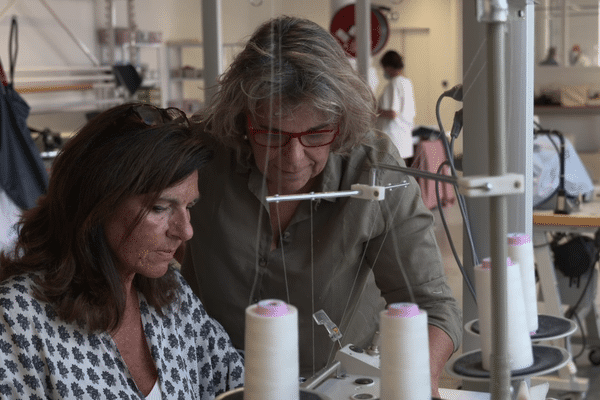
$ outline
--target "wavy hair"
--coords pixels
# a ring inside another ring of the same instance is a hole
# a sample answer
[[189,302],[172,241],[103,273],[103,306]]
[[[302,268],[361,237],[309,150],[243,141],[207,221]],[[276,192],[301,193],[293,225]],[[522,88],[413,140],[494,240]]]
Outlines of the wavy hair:
[[254,118],[263,111],[274,117],[291,112],[300,105],[311,105],[322,114],[326,122],[339,124],[339,135],[332,146],[332,151],[344,154],[361,141],[372,127],[375,119],[375,98],[369,87],[353,68],[343,50],[334,37],[316,23],[305,19],[283,16],[265,22],[255,32],[227,70],[219,79],[219,88],[210,105],[193,118],[205,122],[207,131],[218,141],[228,147],[236,150],[241,159],[248,158],[251,153],[250,144],[243,139],[246,134],[246,115]]
[[[211,155],[189,125],[173,121],[155,126],[148,126],[132,112],[134,104],[124,104],[105,111],[89,121],[65,146],[54,161],[47,194],[40,197],[35,207],[23,213],[16,248],[9,254],[0,252],[0,281],[21,273],[36,273],[34,295],[37,299],[51,303],[62,320],[83,324],[91,330],[112,330],[119,326],[125,309],[124,288],[116,264],[116,258],[105,237],[104,224],[123,201],[133,196],[145,195],[145,205],[129,229],[130,233],[147,213],[162,191],[180,182],[207,162]],[[133,284],[159,312],[175,298],[178,286],[174,272],[170,270],[161,278],[147,278],[137,274]]]

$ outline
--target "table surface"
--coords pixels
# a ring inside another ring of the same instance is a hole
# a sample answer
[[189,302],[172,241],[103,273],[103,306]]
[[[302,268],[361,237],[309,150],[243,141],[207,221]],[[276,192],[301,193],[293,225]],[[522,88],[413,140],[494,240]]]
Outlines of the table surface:
[[600,191],[596,191],[593,199],[591,202],[581,203],[579,210],[575,211],[570,214],[556,214],[552,211],[538,211],[534,210],[533,215],[533,221],[534,225],[548,227],[546,226],[565,227],[576,227],[589,228],[600,227]]

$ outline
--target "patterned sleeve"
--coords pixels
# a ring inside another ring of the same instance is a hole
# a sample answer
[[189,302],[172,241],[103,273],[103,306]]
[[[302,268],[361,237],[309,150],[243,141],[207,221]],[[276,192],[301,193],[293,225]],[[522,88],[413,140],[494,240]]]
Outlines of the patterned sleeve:
[[195,339],[195,349],[200,381],[212,380],[212,385],[200,385],[200,398],[204,395],[216,396],[227,391],[243,386],[244,373],[243,360],[232,344],[228,335],[222,326],[215,320],[208,316],[200,300],[193,292],[182,276],[177,273],[181,283],[183,303],[188,303],[192,329],[196,330],[198,334],[194,335]]
[[[45,399],[46,382],[43,380],[45,369],[44,361],[38,356],[37,351],[42,345],[42,338],[34,333],[39,324],[36,319],[31,317],[42,310],[33,310],[28,300],[29,295],[27,286],[21,283],[25,279],[13,279],[10,285],[6,283],[0,287],[0,399],[10,399],[14,398],[27,399]],[[32,303],[40,307],[36,301]]]

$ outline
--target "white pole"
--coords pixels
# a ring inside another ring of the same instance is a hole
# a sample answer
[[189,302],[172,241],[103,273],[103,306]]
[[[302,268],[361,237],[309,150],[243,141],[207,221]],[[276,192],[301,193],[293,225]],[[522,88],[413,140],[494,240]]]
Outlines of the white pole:
[[371,17],[371,0],[357,0],[355,7],[355,21],[357,29],[356,41],[357,45],[357,65],[359,74],[364,78],[365,82],[368,82],[368,73],[370,64],[371,46]]
[[202,10],[203,46],[204,58],[204,74],[205,96],[205,104],[210,103],[212,96],[217,92],[217,78],[221,75],[223,66],[222,24],[221,11],[221,0],[201,0]]

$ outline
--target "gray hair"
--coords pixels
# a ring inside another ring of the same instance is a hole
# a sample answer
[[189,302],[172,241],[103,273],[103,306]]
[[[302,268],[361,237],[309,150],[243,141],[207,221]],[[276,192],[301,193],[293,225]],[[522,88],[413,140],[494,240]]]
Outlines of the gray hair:
[[249,157],[251,152],[249,143],[245,140],[247,115],[254,119],[264,109],[273,117],[291,112],[300,105],[310,105],[321,112],[326,122],[339,124],[339,134],[331,149],[338,153],[347,153],[354,146],[362,142],[366,134],[372,129],[375,118],[375,98],[369,87],[353,68],[340,45],[327,31],[315,23],[305,19],[283,16],[265,22],[255,32],[227,70],[219,79],[220,86],[211,104],[193,119],[204,121],[208,132],[218,141],[228,147],[235,149],[241,158]]

